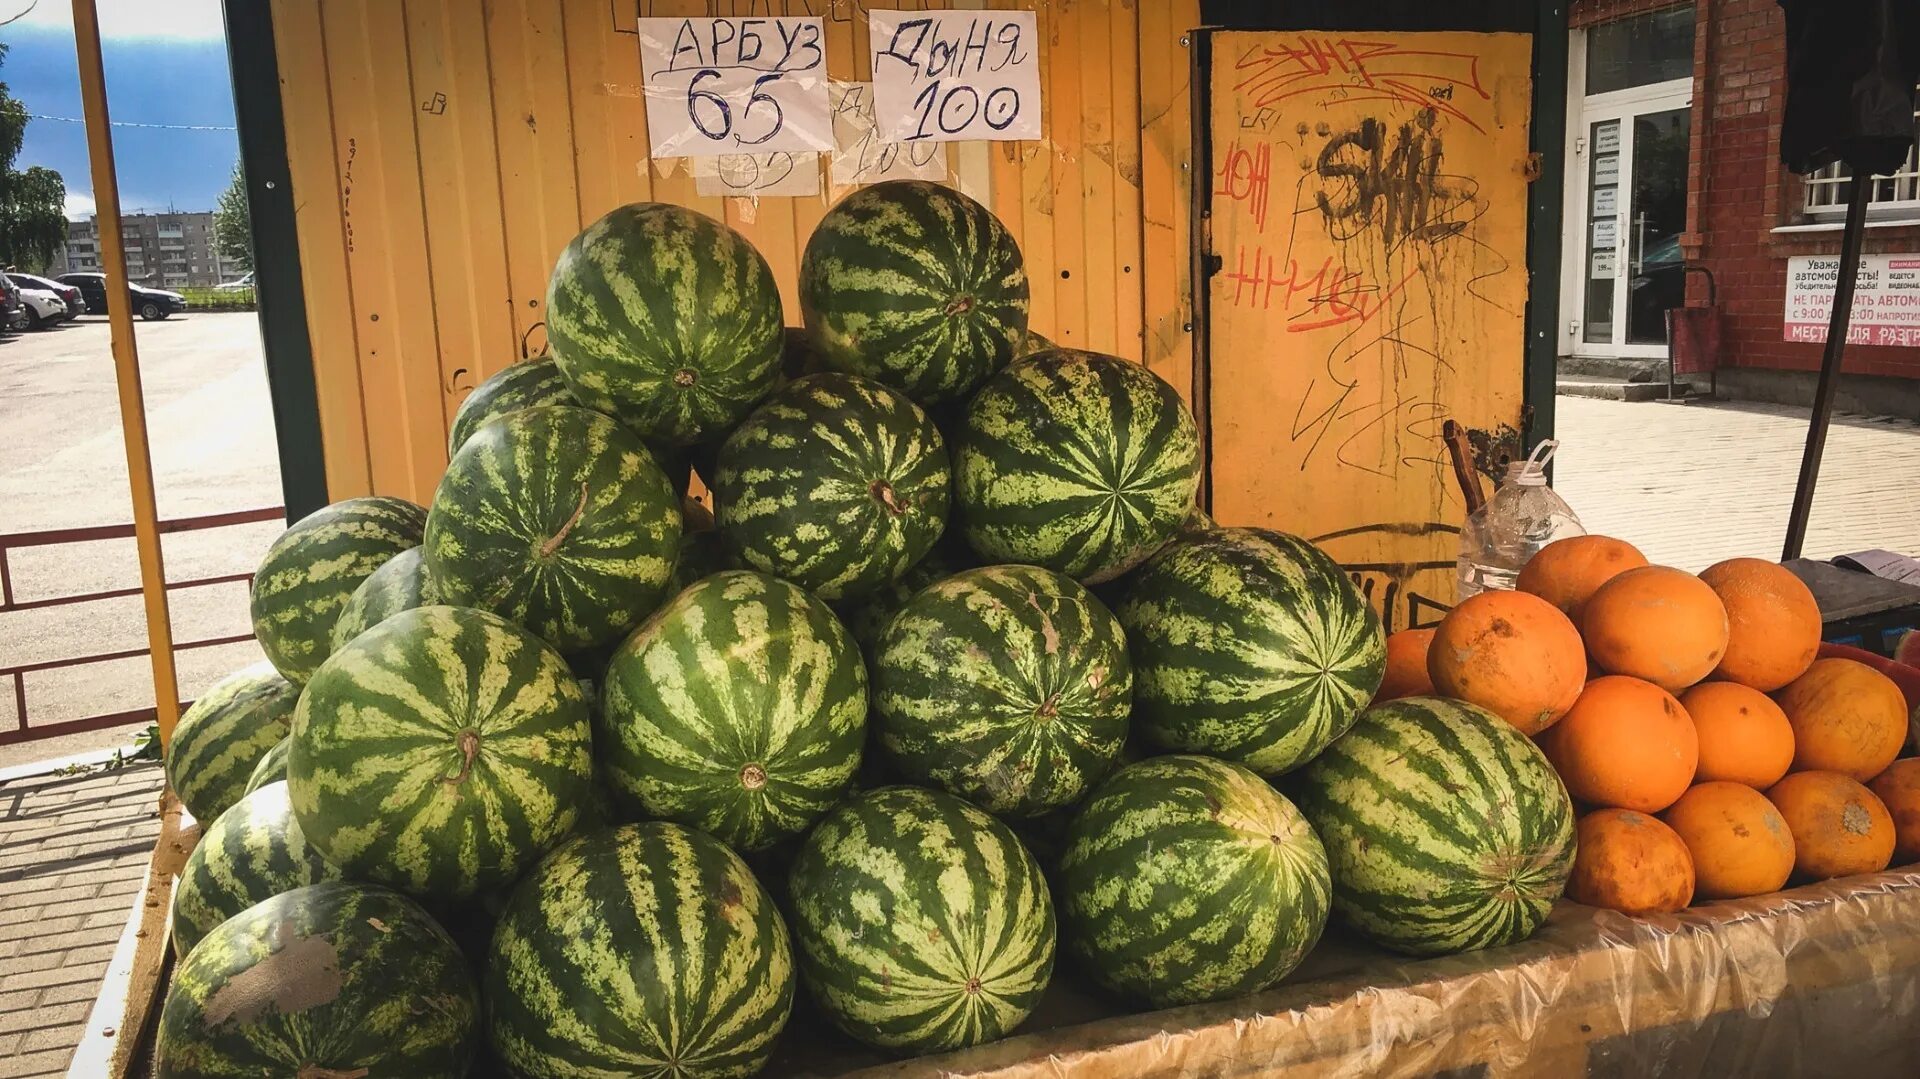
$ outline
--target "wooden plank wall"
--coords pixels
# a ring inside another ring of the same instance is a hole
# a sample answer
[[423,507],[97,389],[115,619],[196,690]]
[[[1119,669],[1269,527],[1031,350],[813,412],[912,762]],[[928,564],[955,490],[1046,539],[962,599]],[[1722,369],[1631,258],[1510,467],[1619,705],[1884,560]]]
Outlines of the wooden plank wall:
[[[869,77],[865,0],[271,0],[330,498],[382,492],[426,502],[444,466],[447,423],[465,394],[486,375],[542,349],[546,278],[563,245],[585,224],[626,201],[670,200],[722,218],[753,240],[778,273],[790,323],[799,321],[794,282],[803,244],[832,197],[802,198],[725,199],[699,196],[686,163],[649,161],[634,17],[658,15],[749,14],[819,15],[827,21],[829,73],[844,80]],[[958,144],[947,149],[953,183],[989,204],[1020,240],[1034,284],[1034,328],[1057,342],[1141,360],[1188,393],[1192,372],[1188,229],[1191,136],[1187,31],[1199,23],[1198,0],[889,0],[874,7],[1036,9],[1041,33],[1044,137],[1038,142]]]

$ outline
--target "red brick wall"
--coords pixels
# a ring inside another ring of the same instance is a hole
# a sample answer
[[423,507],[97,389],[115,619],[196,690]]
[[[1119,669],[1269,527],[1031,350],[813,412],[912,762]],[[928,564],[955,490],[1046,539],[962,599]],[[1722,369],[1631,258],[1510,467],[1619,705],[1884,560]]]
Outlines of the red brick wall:
[[1677,6],[1676,0],[1573,0],[1569,13],[1570,25],[1575,28]]

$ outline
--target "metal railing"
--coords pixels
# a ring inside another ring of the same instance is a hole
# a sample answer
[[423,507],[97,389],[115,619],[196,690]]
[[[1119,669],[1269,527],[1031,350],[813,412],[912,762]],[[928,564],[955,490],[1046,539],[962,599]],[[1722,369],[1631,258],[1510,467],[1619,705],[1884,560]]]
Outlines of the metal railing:
[[[30,722],[25,676],[39,672],[108,662],[149,655],[149,647],[143,647],[0,667],[0,680],[11,680],[18,725],[12,730],[0,730],[0,746],[154,720],[157,709],[148,707],[35,726]],[[132,524],[0,534],[0,615],[142,595],[139,586],[21,601],[15,598],[9,556],[13,551],[87,542],[132,539],[136,535]],[[160,521],[158,532],[167,535],[285,519],[282,506]],[[240,582],[252,583],[252,571],[166,582],[168,592]],[[174,652],[242,642],[253,638],[251,633],[174,643]]]

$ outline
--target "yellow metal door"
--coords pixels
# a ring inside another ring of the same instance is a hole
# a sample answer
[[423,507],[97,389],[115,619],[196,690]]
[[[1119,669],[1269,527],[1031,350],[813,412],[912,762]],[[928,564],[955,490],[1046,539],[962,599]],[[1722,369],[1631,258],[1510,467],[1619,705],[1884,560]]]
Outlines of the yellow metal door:
[[1211,198],[1204,243],[1211,258],[1206,372],[1212,509],[1222,524],[1270,527],[1312,538],[1352,572],[1393,629],[1432,623],[1453,599],[1452,569],[1464,510],[1439,433],[1447,418],[1463,423],[1489,457],[1518,444],[1523,392],[1531,37],[1520,33],[1216,32],[1210,47]]

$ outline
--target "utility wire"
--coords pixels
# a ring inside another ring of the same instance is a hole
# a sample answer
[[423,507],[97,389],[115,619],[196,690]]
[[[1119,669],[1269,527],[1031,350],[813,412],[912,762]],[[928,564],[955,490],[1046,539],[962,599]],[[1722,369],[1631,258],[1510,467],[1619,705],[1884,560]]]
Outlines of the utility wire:
[[[218,131],[233,132],[238,130],[236,126],[143,123],[125,121],[110,121],[110,126],[117,127],[152,129],[198,131]],[[30,118],[64,123],[85,124],[85,120],[81,118],[54,116],[41,114],[29,114]]]

